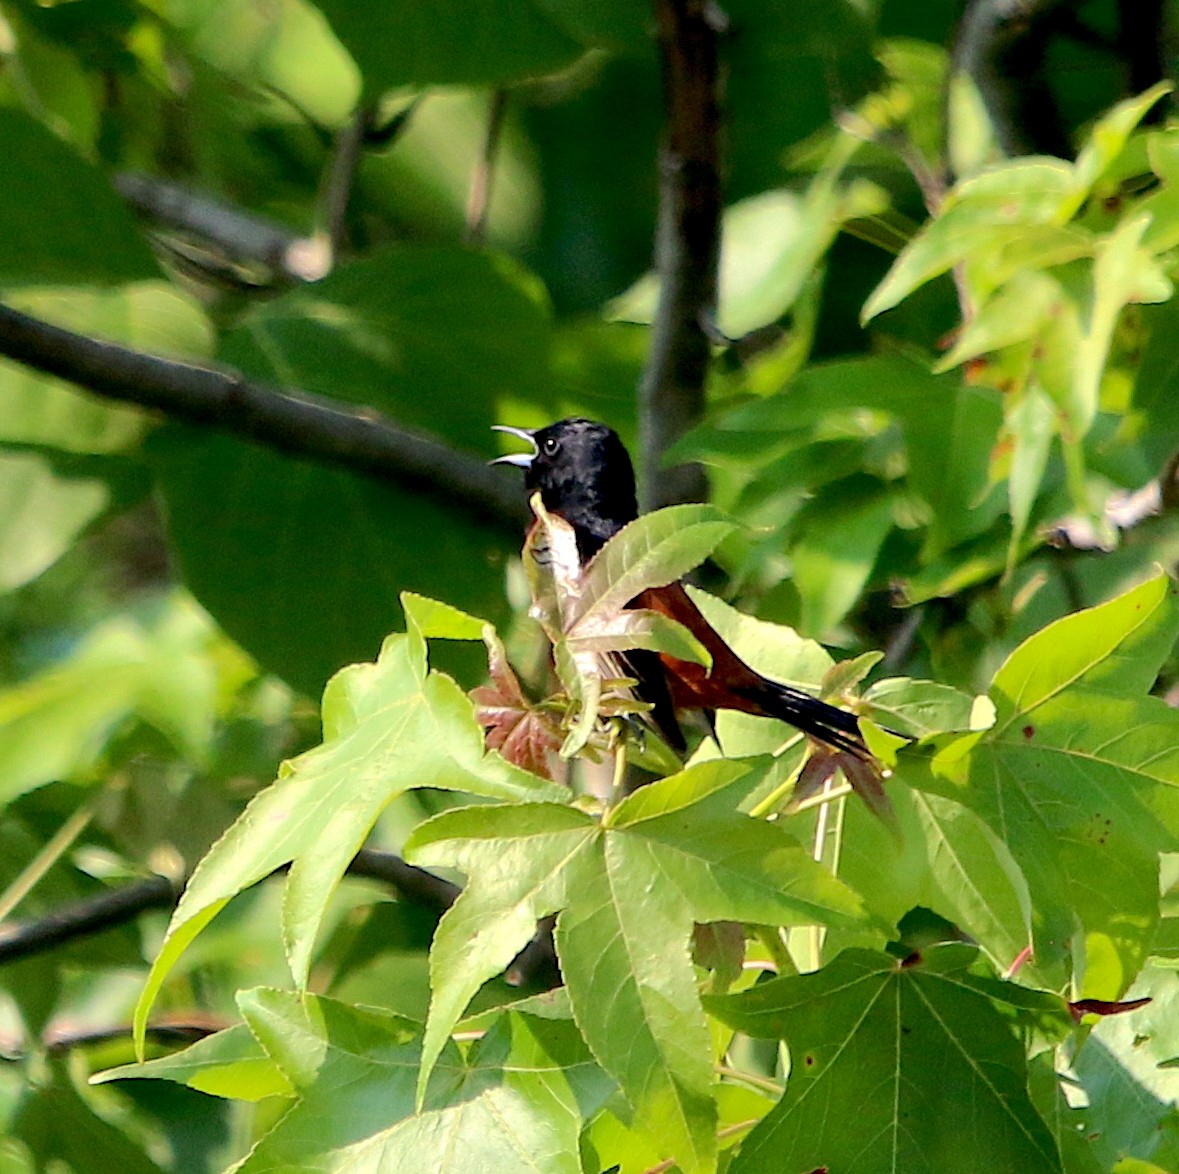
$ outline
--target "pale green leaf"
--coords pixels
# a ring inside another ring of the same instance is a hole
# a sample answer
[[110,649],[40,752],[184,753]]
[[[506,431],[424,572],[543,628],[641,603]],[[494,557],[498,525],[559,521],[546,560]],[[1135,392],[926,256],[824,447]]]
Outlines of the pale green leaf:
[[618,652],[639,648],[663,652],[682,660],[710,667],[711,657],[706,648],[685,626],[660,613],[645,609],[628,609],[609,615],[592,614],[576,625],[566,642],[572,654]]
[[281,866],[291,864],[284,897],[283,932],[292,974],[304,984],[316,934],[336,886],[384,807],[397,795],[412,787],[437,787],[502,799],[565,798],[566,791],[506,763],[497,753],[487,752],[470,703],[452,679],[426,669],[423,649],[411,636],[392,636],[377,662],[344,669],[331,683],[324,696],[325,743],[283,766],[279,780],[258,796],[198,865],[172,918],[166,939],[136,1013],[142,1021],[159,986],[178,954],[171,944],[192,941],[191,925],[207,923],[209,911]]
[[0,804],[55,779],[88,780],[114,734],[133,720],[142,720],[159,731],[191,762],[202,763],[208,750],[216,713],[218,683],[212,656],[218,638],[207,617],[187,599],[178,595],[144,616],[117,615],[94,630],[65,660],[0,692]]
[[736,526],[714,507],[707,505],[682,505],[670,507],[644,515],[613,536],[591,562],[585,571],[583,592],[573,616],[580,621],[594,615],[606,615],[624,606],[642,591],[673,582],[704,560]]
[[443,813],[416,829],[405,846],[406,857],[422,864],[446,864],[468,875],[468,885],[439,923],[431,952],[432,999],[424,1042],[420,1091],[424,1089],[433,1065],[473,995],[486,980],[504,970],[532,936],[538,920],[562,907],[568,899],[568,870],[579,855],[591,850],[597,825],[587,814],[551,803],[463,809]]
[[1074,180],[1072,168],[1062,161],[1045,158],[1031,158],[996,165],[960,183],[948,194],[938,214],[902,252],[864,307],[861,318],[865,321],[894,306],[915,289],[973,255],[1016,241],[1028,225],[1061,224],[1069,219]]
[[269,1096],[290,1096],[293,1090],[290,1082],[263,1049],[246,1025],[239,1024],[199,1040],[181,1051],[140,1064],[130,1064],[107,1070],[91,1078],[91,1084],[123,1079],[162,1079],[181,1084],[213,1096],[249,1101],[259,1100]]

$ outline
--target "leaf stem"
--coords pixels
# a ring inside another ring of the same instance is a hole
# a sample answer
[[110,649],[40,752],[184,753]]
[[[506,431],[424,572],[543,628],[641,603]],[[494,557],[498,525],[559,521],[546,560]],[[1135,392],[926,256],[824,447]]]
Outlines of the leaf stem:
[[66,852],[93,819],[96,810],[99,794],[94,794],[83,803],[66,819],[58,830],[0,896],[0,921],[5,920]]
[[[722,1141],[751,1129],[760,1122],[762,1118],[753,1118],[719,1129],[716,1134],[717,1141]],[[648,1168],[643,1174],[665,1174],[677,1165],[675,1159],[666,1159]]]
[[752,927],[757,938],[765,948],[778,974],[793,976],[798,974],[798,969],[777,927],[766,925],[756,925]]
[[848,783],[834,788],[825,788],[821,793],[801,802],[790,814],[797,814],[818,807],[822,807],[851,793],[853,789]]
[[804,763],[800,762],[781,784],[749,811],[752,818],[765,818],[777,811],[796,784]]
[[742,1071],[723,1064],[714,1064],[714,1069],[719,1075],[735,1082],[742,1083],[757,1090],[779,1098],[784,1091],[784,1085],[769,1078]]
[[625,735],[619,734],[616,724],[614,730],[615,744],[613,749],[614,755],[614,768],[608,807],[614,807],[624,795],[624,788],[627,760],[627,745]]

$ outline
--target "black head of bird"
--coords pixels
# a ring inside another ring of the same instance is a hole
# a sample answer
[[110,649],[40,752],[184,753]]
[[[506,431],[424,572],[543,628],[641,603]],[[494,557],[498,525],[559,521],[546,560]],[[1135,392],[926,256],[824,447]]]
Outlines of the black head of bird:
[[534,451],[503,456],[492,463],[509,463],[524,469],[527,492],[539,491],[545,508],[570,523],[574,528],[583,557],[588,557],[615,533],[638,516],[634,472],[628,452],[616,433],[606,425],[579,417],[571,417],[534,431],[499,425],[497,429],[530,442]]

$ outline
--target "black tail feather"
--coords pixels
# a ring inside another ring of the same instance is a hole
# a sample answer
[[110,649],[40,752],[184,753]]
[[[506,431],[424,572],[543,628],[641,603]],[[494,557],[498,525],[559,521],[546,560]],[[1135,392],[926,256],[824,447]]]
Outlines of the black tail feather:
[[800,690],[762,677],[758,684],[737,690],[745,697],[756,704],[764,716],[780,720],[830,746],[868,760],[872,758],[860,732],[856,715],[831,705]]

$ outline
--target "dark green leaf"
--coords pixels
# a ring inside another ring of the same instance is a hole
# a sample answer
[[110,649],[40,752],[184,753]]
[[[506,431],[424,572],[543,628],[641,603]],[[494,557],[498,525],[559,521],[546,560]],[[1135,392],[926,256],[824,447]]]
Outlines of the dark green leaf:
[[[989,1174],[997,1169],[1060,1171],[1056,1144],[1028,1098],[1024,1051],[995,1002],[969,984],[965,970],[975,952],[966,946],[935,946],[908,964],[868,951],[846,951],[816,974],[776,979],[744,994],[705,999],[708,1009],[737,1029],[758,1036],[785,1039],[790,1048],[791,1072],[784,1097],[743,1143],[732,1174],[819,1169],[903,1170],[933,1167],[948,1174]],[[832,1106],[855,1106],[853,1127],[845,1112],[832,1112]]]
[[71,282],[104,286],[159,276],[159,269],[144,238],[135,228],[129,212],[105,177],[41,124],[22,111],[8,106],[0,108],[0,142],[4,142],[5,179],[0,188],[0,285],[8,287]]

